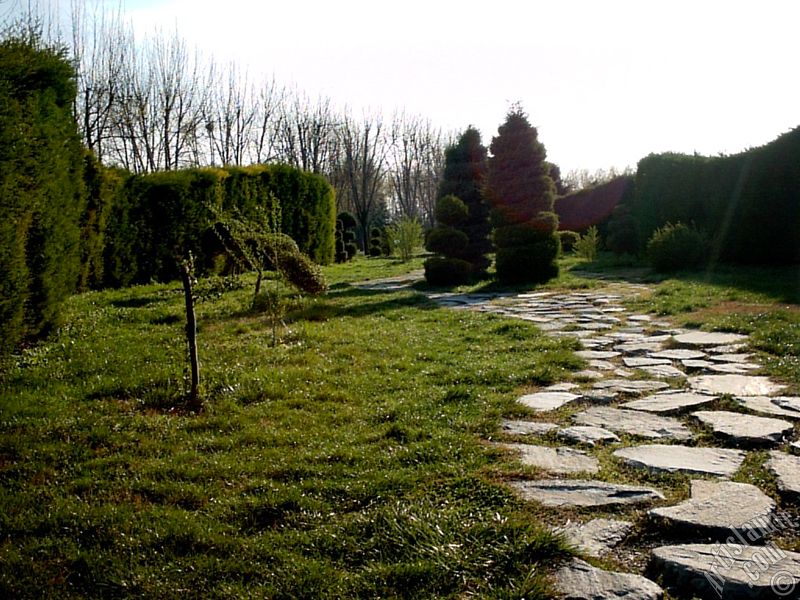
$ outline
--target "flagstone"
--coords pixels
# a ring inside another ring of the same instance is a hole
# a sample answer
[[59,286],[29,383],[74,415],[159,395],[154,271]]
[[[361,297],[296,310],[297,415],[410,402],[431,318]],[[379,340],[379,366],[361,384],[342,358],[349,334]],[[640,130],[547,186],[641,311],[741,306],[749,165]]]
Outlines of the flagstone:
[[691,439],[692,433],[685,425],[676,419],[633,410],[618,409],[609,407],[595,406],[575,415],[576,424],[603,428],[618,433],[625,433],[651,439],[686,440]]
[[593,507],[649,503],[656,500],[661,500],[665,497],[657,490],[648,487],[617,484],[599,481],[578,479],[560,480],[544,479],[546,480],[520,480],[508,482],[510,486],[519,492],[524,499],[536,501],[546,506],[555,507],[567,506],[572,507]]
[[733,375],[703,375],[689,378],[689,384],[692,389],[701,393],[718,394],[727,394],[737,396],[767,396],[776,394],[786,387],[776,383],[764,376]]
[[737,450],[701,447],[691,447],[676,445],[643,445],[618,449],[613,454],[630,466],[649,470],[655,472],[682,472],[691,474],[712,475],[723,477],[731,477],[739,468],[745,457],[745,453]]

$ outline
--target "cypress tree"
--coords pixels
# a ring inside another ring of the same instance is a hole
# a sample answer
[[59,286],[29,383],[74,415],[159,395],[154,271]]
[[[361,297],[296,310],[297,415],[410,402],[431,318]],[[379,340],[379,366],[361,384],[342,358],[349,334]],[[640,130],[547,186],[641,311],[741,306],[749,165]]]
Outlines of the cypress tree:
[[536,129],[530,124],[524,111],[518,106],[513,106],[492,141],[486,181],[485,193],[492,207],[492,221],[495,227],[493,239],[496,250],[496,267],[499,280],[504,283],[541,283],[557,275],[558,269],[555,261],[560,251],[560,244],[557,234],[558,219],[553,210],[555,188],[549,173],[545,148],[539,141]]

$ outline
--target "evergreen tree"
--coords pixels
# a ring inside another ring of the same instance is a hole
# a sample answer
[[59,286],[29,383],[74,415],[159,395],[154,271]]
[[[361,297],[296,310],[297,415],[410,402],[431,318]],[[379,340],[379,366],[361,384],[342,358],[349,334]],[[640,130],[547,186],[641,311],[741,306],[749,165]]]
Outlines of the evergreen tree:
[[513,106],[491,143],[485,191],[492,207],[492,221],[495,227],[493,240],[496,248],[496,265],[498,277],[502,283],[534,283],[543,282],[557,275],[558,269],[555,261],[560,251],[560,243],[556,232],[558,221],[553,209],[555,191],[544,147],[538,140],[537,130],[530,124],[521,106]]
[[438,192],[439,199],[449,196],[456,196],[467,206],[468,215],[464,221],[458,224],[457,228],[465,233],[468,239],[467,245],[460,257],[472,265],[473,276],[483,276],[490,262],[486,256],[491,250],[489,215],[489,208],[482,194],[482,189],[487,167],[487,148],[482,144],[479,130],[469,126],[462,134],[456,144],[446,149],[445,156],[445,166]]

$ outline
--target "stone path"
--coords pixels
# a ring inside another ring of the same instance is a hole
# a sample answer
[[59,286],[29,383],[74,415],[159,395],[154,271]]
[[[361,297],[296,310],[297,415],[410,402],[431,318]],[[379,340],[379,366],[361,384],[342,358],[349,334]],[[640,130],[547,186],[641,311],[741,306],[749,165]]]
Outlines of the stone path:
[[[754,485],[730,482],[752,451],[770,448],[765,468],[775,476],[782,506],[800,503],[800,441],[796,440],[800,413],[800,398],[782,395],[785,387],[757,373],[760,367],[748,350],[748,337],[731,333],[684,330],[651,315],[629,314],[622,301],[648,290],[644,284],[615,282],[598,291],[479,294],[436,293],[427,295],[437,303],[454,309],[482,311],[533,322],[548,335],[579,338],[588,369],[575,374],[573,380],[528,393],[517,399],[533,413],[529,420],[504,420],[500,435],[509,437],[503,444],[517,461],[536,468],[537,479],[518,479],[507,482],[522,498],[546,506],[582,510],[592,510],[592,519],[553,525],[579,551],[590,558],[613,553],[615,545],[635,542],[636,534],[654,536],[667,530],[669,540],[682,539],[685,543],[654,548],[646,574],[608,572],[576,559],[556,572],[556,586],[563,598],[663,598],[663,591],[651,580],[657,580],[678,596],[709,598],[800,598],[800,555],[778,548],[771,539],[781,529],[775,501]],[[669,502],[656,487],[621,484],[615,472],[622,468],[706,477],[692,480],[690,498]],[[637,523],[597,517],[597,511],[617,511],[619,507],[650,508],[635,512]],[[369,284],[372,289],[401,289],[413,282],[414,276]]]

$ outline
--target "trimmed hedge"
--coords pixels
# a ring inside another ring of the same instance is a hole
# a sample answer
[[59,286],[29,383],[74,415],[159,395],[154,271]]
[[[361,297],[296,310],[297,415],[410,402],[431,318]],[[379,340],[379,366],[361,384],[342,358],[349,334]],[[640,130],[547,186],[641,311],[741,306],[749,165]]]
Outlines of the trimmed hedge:
[[0,353],[12,351],[24,341],[45,334],[58,325],[61,303],[75,290],[81,270],[81,221],[86,205],[86,194],[83,179],[83,152],[72,112],[72,105],[75,95],[74,73],[64,49],[46,46],[36,39],[19,39],[10,37],[0,41]]
[[469,280],[473,268],[471,263],[462,259],[436,256],[428,259],[424,262],[425,276],[426,280],[430,285],[439,286],[448,286],[457,285]]
[[108,285],[121,286],[154,280],[167,281],[178,277],[176,257],[193,252],[199,273],[211,273],[224,248],[212,228],[219,214],[235,212],[245,219],[265,213],[268,227],[289,235],[297,244],[300,250],[317,263],[328,264],[333,260],[335,247],[335,199],[333,189],[322,177],[283,165],[197,169],[129,176],[117,197],[108,228],[105,258],[105,280]]
[[800,141],[800,126],[764,146],[735,155],[713,158],[675,154],[650,155],[639,162],[636,180],[636,192],[630,207],[631,213],[638,223],[640,240],[649,240],[655,230],[669,222],[692,223],[697,229],[707,232],[711,240],[712,258],[735,263],[780,264],[795,264],[800,262]]

